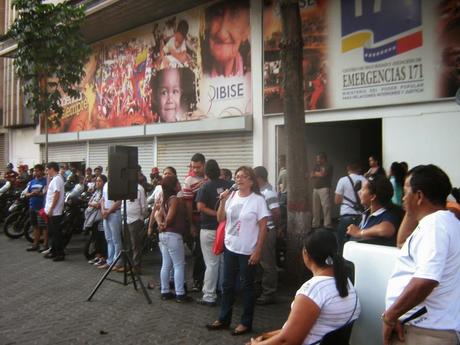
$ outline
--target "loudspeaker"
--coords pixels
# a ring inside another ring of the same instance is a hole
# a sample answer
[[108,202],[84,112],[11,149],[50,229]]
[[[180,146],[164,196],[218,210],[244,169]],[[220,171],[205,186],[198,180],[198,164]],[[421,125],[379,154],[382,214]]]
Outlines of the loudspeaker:
[[137,199],[138,171],[138,148],[136,147],[116,145],[110,145],[108,152],[108,196],[109,200],[132,200]]

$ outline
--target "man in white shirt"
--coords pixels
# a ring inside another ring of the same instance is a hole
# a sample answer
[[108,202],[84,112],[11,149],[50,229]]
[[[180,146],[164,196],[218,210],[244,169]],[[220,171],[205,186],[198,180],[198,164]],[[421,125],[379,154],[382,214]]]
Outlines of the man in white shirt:
[[50,239],[51,250],[43,257],[47,258],[51,258],[55,261],[61,261],[65,260],[64,247],[61,225],[64,202],[64,183],[63,179],[59,173],[59,165],[55,162],[51,162],[47,164],[48,176],[51,181],[49,183],[46,195],[45,204],[45,212],[48,217],[48,231]]
[[147,213],[146,198],[145,191],[141,184],[138,184],[137,193],[137,199],[126,201],[126,208],[127,222],[133,262],[134,267],[133,268],[139,275],[141,272],[141,257],[144,243],[145,243],[146,232],[144,230],[144,220]]
[[337,184],[335,192],[335,198],[334,200],[336,205],[340,205],[340,216],[337,230],[337,234],[339,245],[339,250],[342,251],[343,246],[347,239],[346,234],[348,226],[352,224],[358,225],[360,220],[361,213],[360,206],[361,206],[357,191],[366,180],[363,176],[359,174],[360,170],[360,166],[354,162],[347,165],[347,175],[340,178]]
[[417,220],[418,226],[406,240],[399,254],[394,272],[388,283],[386,298],[386,310],[382,315],[384,344],[431,345],[457,345],[459,341],[460,327],[460,222],[450,211],[446,210],[446,200],[452,188],[448,177],[439,167],[432,165],[420,165],[410,170],[405,182],[403,204],[408,216]]
[[277,230],[279,230],[281,213],[277,194],[272,185],[268,183],[268,173],[265,167],[259,166],[254,168],[254,171],[261,194],[264,196],[270,215],[267,220],[267,235],[263,245],[260,263],[263,270],[262,277],[262,293],[256,301],[256,304],[263,305],[274,303],[276,298],[275,296],[277,289],[278,275],[276,257],[276,250]]

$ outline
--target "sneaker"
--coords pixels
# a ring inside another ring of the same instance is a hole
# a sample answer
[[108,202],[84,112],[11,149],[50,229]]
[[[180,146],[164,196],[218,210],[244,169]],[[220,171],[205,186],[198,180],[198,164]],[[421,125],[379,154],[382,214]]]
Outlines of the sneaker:
[[42,251],[41,253],[45,255],[49,254],[51,251],[51,247],[47,248],[47,249]]
[[49,252],[43,256],[45,257],[43,258],[49,259],[53,259],[58,256],[57,255],[57,254],[53,252],[49,251],[51,252]]
[[167,300],[174,299],[176,297],[174,293],[168,292],[170,293],[162,293],[161,296],[161,300]]
[[88,261],[89,264],[95,264],[101,260],[101,258],[97,257],[94,258]]
[[98,266],[95,266],[99,269],[106,269],[110,267],[110,265],[106,263],[103,264]]
[[201,305],[212,307],[216,306],[216,301],[207,301],[203,299],[197,299],[196,302]]
[[95,266],[100,266],[106,264],[106,261],[105,260],[101,258],[101,259],[93,264]]
[[183,295],[176,295],[176,302],[179,303],[185,303],[193,301],[192,297],[189,296],[185,294]]
[[49,249],[49,247],[44,247],[40,249],[39,248],[38,252],[44,254],[46,254]]
[[40,249],[40,247],[39,246],[35,246],[33,245],[31,246],[27,248],[26,247],[26,251],[30,252],[35,251],[39,251]]

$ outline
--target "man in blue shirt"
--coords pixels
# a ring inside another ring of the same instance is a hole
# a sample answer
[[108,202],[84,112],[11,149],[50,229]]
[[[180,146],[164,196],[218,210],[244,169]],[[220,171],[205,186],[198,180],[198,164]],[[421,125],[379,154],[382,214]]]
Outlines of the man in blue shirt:
[[44,194],[44,190],[47,184],[47,180],[44,176],[44,166],[40,164],[34,165],[34,178],[30,182],[27,187],[26,195],[29,199],[30,221],[31,225],[33,228],[33,243],[31,247],[27,248],[27,251],[39,251],[40,249],[39,245],[41,232],[40,229],[44,230],[44,245],[46,250],[48,239],[46,225],[42,217],[38,215],[40,209],[43,208]]

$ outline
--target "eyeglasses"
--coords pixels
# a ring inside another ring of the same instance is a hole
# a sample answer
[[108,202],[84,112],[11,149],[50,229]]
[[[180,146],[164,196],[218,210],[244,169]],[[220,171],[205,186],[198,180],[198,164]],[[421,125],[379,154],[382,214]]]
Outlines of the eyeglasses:
[[240,174],[242,175],[237,174],[235,177],[236,180],[241,179],[249,179],[249,176],[247,175]]

